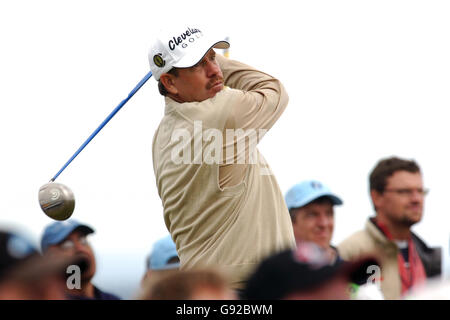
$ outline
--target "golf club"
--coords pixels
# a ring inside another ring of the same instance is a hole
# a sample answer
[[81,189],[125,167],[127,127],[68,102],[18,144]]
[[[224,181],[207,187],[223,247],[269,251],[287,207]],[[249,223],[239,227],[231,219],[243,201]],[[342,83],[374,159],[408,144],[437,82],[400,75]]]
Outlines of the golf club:
[[147,81],[152,75],[151,71],[144,76],[144,77],[128,95],[107,117],[100,125],[87,139],[81,146],[63,166],[49,182],[42,186],[39,190],[39,204],[44,213],[51,218],[57,220],[66,220],[72,215],[75,205],[75,200],[73,192],[66,186],[60,183],[56,183],[54,182],[59,176],[78,155],[87,145],[100,131],[131,98]]

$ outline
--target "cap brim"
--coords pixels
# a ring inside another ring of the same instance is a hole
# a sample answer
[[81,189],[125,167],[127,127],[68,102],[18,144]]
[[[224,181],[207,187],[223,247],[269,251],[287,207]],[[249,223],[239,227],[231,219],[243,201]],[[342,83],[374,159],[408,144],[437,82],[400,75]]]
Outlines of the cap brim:
[[331,199],[332,203],[335,205],[342,205],[343,203],[343,201],[339,198],[336,196],[332,194],[326,194],[323,196],[325,196]]
[[222,49],[226,49],[230,47],[230,45],[227,41],[223,40],[212,42],[205,40],[196,48],[189,54],[187,54],[175,64],[172,66],[178,68],[189,68],[195,65],[202,60],[209,50],[213,48]]
[[64,239],[65,239],[72,233],[76,231],[79,231],[86,235],[93,233],[94,233],[94,230],[88,226],[84,225],[79,225],[72,228],[68,228],[65,232],[62,232],[58,238],[54,239],[50,245],[53,245],[61,243]]
[[301,201],[299,201],[288,206],[288,209],[300,208],[322,197],[326,197],[330,199],[333,205],[341,205],[344,203],[343,202],[340,198],[333,194],[328,192],[323,192],[319,193],[316,193],[306,198]]
[[86,235],[93,233],[94,233],[94,230],[90,227],[86,225],[81,225],[77,227],[72,230],[72,232],[76,230],[81,232]]
[[167,270],[176,269],[180,267],[180,263],[170,263],[172,264],[167,264],[163,266],[159,267],[155,267],[149,269],[157,271],[162,270]]
[[41,248],[42,252],[45,252],[50,246],[59,244],[60,243],[69,236],[72,232],[76,231],[80,231],[81,232],[85,235],[87,235],[95,232],[92,228],[86,225],[80,224],[78,225],[72,226],[59,233],[57,237],[55,237],[50,240],[47,239],[43,237],[41,241]]

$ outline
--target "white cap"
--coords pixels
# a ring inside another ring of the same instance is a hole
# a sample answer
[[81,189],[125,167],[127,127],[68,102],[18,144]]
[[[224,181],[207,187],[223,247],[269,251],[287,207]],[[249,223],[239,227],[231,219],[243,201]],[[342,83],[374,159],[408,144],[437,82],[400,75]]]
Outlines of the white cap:
[[163,31],[154,42],[149,52],[149,58],[150,68],[155,79],[159,80],[161,74],[166,73],[174,67],[181,68],[188,68],[193,66],[199,62],[211,48],[226,49],[230,46],[228,42],[224,40],[213,40],[206,37],[198,28],[190,27],[186,27],[173,31]]

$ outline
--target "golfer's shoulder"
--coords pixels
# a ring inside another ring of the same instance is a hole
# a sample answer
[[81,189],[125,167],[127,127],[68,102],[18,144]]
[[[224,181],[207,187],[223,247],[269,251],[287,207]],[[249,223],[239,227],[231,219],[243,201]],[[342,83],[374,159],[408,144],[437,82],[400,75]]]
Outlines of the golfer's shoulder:
[[209,99],[205,100],[201,102],[194,103],[189,107],[195,112],[199,112],[205,115],[209,115],[214,116],[222,113],[228,109],[231,109],[234,105],[239,103],[242,93],[240,90],[233,89],[228,87],[225,87],[213,97]]
[[221,127],[228,117],[235,103],[235,99],[234,94],[228,91],[234,91],[227,88],[218,93],[212,98],[203,101],[195,102],[188,102],[177,105],[167,117],[178,123],[185,123],[189,126],[194,124],[199,121],[201,121],[203,128],[213,127],[214,128]]
[[214,99],[215,103],[219,104],[224,104],[228,106],[233,105],[237,105],[241,106],[246,104],[250,105],[271,104],[281,104],[285,105],[289,102],[289,97],[285,88],[279,80],[273,79],[272,81],[268,81],[264,86],[244,89],[225,87]]

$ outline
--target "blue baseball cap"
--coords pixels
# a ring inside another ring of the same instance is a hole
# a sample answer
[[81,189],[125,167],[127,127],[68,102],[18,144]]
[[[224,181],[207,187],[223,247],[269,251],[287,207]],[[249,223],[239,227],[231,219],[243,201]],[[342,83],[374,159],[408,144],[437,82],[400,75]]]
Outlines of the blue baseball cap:
[[42,252],[45,252],[51,245],[55,245],[60,243],[67,238],[70,234],[76,230],[82,231],[85,235],[95,232],[92,228],[77,221],[77,220],[72,219],[70,220],[62,221],[58,221],[51,224],[46,227],[42,236],[41,241],[41,246]]
[[173,263],[169,263],[169,260],[175,257],[178,257],[178,254],[176,250],[176,246],[171,237],[171,235],[167,235],[167,236],[160,239],[154,243],[152,251],[149,258],[149,263],[148,268],[152,270],[165,270],[179,268],[180,264],[179,262]]
[[13,269],[14,267],[36,255],[38,255],[38,252],[28,238],[26,238],[21,235],[4,230],[0,230],[0,278],[9,270]]
[[343,204],[342,200],[331,192],[329,188],[318,181],[312,180],[307,180],[295,185],[286,193],[285,198],[286,204],[289,210],[293,208],[298,208],[302,207],[319,198],[326,196],[331,200],[334,205],[339,205]]
[[24,281],[24,283],[34,286],[45,277],[50,275],[61,276],[65,280],[67,266],[74,264],[80,265],[83,261],[81,257],[77,256],[67,257],[63,255],[56,256],[49,259],[40,255],[38,250],[29,238],[12,231],[2,229],[0,232],[0,282],[6,279],[15,279],[12,281]]

